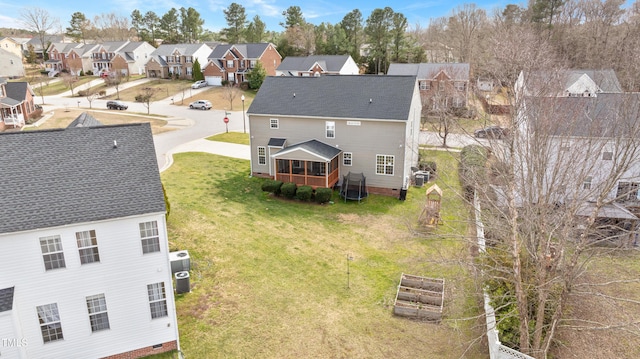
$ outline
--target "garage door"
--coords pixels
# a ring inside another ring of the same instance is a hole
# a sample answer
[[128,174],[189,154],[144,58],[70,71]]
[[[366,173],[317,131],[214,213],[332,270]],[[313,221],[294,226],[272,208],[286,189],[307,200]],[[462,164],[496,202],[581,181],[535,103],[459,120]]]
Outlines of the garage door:
[[222,77],[220,76],[207,76],[206,75],[205,80],[209,86],[221,86]]

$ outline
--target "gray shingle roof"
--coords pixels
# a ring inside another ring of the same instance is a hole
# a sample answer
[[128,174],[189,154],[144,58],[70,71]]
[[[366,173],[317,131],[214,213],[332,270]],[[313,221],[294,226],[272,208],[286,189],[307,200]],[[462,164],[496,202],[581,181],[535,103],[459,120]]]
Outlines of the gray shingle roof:
[[280,151],[275,156],[278,157],[294,151],[301,150],[307,152],[312,153],[328,161],[332,159],[341,153],[340,149],[329,145],[315,139],[311,140],[292,145]]
[[339,72],[350,57],[349,55],[311,55],[313,56],[301,57],[289,56],[283,59],[277,70],[282,71],[310,71],[316,62],[322,67],[324,71],[331,72]]
[[232,48],[240,53],[244,58],[251,59],[258,59],[264,52],[270,43],[249,43],[245,44],[221,44],[215,47],[212,52],[208,57],[208,59],[219,59],[223,57],[228,50]]
[[83,112],[72,122],[66,127],[89,127],[102,126],[103,124],[92,116],[86,112]]
[[[159,175],[153,140],[149,124],[139,124],[92,127],[78,127],[56,130],[0,133],[0,183],[0,213],[14,213],[10,220],[0,221],[0,233],[8,233],[152,213],[165,213],[165,203]],[[17,148],[29,148],[18,156],[10,155]]]
[[398,75],[412,75],[417,76],[418,80],[435,78],[437,74],[443,71],[453,80],[469,81],[469,63],[432,63],[404,64],[394,63],[390,65],[387,75],[397,76]]
[[399,120],[407,120],[416,86],[416,76],[345,75],[340,76],[302,77],[267,77],[261,87],[247,112],[248,114],[286,116],[305,116],[325,118],[349,118]]
[[614,70],[610,69],[598,70],[586,69],[561,69],[559,70],[546,70],[534,71],[523,73],[525,82],[526,95],[543,96],[563,96],[566,90],[584,75],[588,76],[600,89],[596,92],[613,93],[619,93],[623,92],[620,84]]
[[208,47],[207,45],[199,43],[200,44],[163,44],[159,46],[156,50],[152,52],[151,56],[169,56],[173,55],[174,51],[176,50],[182,55],[190,56],[192,55],[204,46]]
[[534,131],[539,130],[552,135],[608,138],[621,137],[638,134],[637,124],[640,119],[640,93],[633,93],[607,94],[603,93],[593,97],[529,97],[525,99],[526,115]]
[[0,289],[0,312],[2,312],[12,310],[13,305],[14,289],[16,287],[12,287],[8,288]]
[[7,82],[5,86],[6,92],[6,96],[19,102],[25,101],[28,87],[28,82]]

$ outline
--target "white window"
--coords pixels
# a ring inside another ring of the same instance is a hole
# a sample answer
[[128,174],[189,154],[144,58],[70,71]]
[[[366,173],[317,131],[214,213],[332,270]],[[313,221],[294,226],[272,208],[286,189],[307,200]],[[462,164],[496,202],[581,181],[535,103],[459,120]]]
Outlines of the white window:
[[591,189],[592,183],[592,176],[587,176],[584,181],[583,184],[583,189],[587,190]]
[[47,270],[66,267],[65,262],[63,250],[60,236],[54,235],[40,238],[40,243],[46,271]]
[[95,295],[86,297],[87,306],[92,332],[108,329],[110,328],[108,316],[107,312],[107,308],[105,299],[104,294]]
[[344,152],[343,155],[343,165],[346,166],[352,166],[352,161],[353,157],[351,152]]
[[327,121],[325,122],[326,130],[326,138],[335,138],[335,122],[333,121]]
[[191,67],[187,67],[186,70],[187,75],[192,75],[193,71],[193,69]]
[[602,157],[603,160],[612,160],[613,156],[613,152],[609,151],[604,151]]
[[250,60],[250,68],[254,68],[256,65],[257,61],[255,60]]
[[428,81],[421,81],[420,80],[419,85],[420,90],[430,90],[430,82]]
[[227,66],[225,67],[229,68],[233,68],[234,66],[234,61],[232,60],[227,60]]
[[38,318],[40,323],[41,331],[44,343],[63,339],[63,334],[61,326],[60,316],[58,310],[57,303],[51,303],[53,304],[48,304],[37,307]]
[[444,81],[439,81],[438,86],[439,84],[438,88],[439,86],[438,90],[442,92],[445,90],[445,85]]
[[150,309],[152,319],[168,316],[168,313],[166,300],[165,287],[163,282],[156,283],[147,285]]
[[455,82],[454,86],[457,91],[464,91],[465,89],[465,83],[463,82]]
[[457,107],[463,107],[464,105],[464,100],[462,98],[458,97],[454,97],[453,100],[453,107],[459,108]]
[[258,154],[258,164],[263,165],[267,164],[266,163],[266,147],[262,146],[258,146],[257,148]]
[[91,263],[100,261],[95,230],[89,230],[91,231],[76,232],[77,245],[78,247],[81,264]]
[[279,119],[275,119],[274,118],[270,119],[270,128],[273,129],[278,129],[279,127]]
[[151,222],[140,223],[139,225],[140,233],[142,244],[143,253],[151,253],[160,251],[159,234],[158,232],[157,221],[149,221]]
[[394,157],[396,156],[390,155],[376,155],[376,174],[383,175],[394,175]]

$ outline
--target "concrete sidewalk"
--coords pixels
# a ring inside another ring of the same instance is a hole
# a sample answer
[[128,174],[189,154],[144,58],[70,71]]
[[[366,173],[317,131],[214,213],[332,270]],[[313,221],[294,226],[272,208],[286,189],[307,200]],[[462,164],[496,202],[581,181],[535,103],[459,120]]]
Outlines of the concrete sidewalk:
[[200,152],[214,154],[241,159],[248,160],[250,159],[250,146],[246,145],[224,142],[205,140],[207,139],[198,139],[190,142],[185,143],[173,148],[170,152],[166,154],[164,165],[159,171],[162,172],[170,167],[173,162],[173,154],[177,153],[196,152]]

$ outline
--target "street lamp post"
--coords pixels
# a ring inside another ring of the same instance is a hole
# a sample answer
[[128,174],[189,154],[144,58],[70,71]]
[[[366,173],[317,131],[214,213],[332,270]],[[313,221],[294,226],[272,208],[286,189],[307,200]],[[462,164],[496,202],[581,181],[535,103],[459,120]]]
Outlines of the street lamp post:
[[247,134],[246,133],[246,128],[245,113],[245,109],[244,104],[245,98],[244,93],[241,97],[242,104],[243,122],[243,133]]

